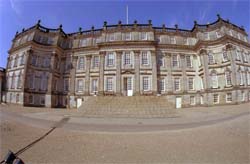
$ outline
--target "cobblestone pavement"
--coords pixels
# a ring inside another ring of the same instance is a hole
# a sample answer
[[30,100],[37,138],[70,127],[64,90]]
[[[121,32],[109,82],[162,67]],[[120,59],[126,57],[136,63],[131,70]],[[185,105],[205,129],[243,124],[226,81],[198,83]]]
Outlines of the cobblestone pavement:
[[[58,128],[42,140],[19,156],[26,162],[34,164],[37,163],[132,163],[213,163],[233,163],[246,164],[250,162],[250,134],[249,109],[249,104],[238,105],[207,108],[201,108],[183,109],[178,112],[178,117],[165,119],[110,119],[82,119],[71,114],[70,121],[60,128]],[[59,110],[39,109],[34,111],[29,108],[15,109],[15,106],[0,106],[1,112],[1,137],[0,156],[2,158],[9,148],[15,152],[46,133],[55,122],[72,113],[65,110],[57,111]],[[153,131],[147,130],[143,132],[90,132],[70,130],[69,128],[63,128],[70,124],[77,123],[84,125],[85,123],[108,124],[128,125],[132,126],[136,124],[143,125],[155,125],[156,127],[162,124],[168,125],[173,124],[187,124],[191,122],[201,123],[199,122],[210,121],[207,124],[195,127],[185,128],[177,128],[174,130]],[[12,113],[9,116],[5,115],[7,110]],[[45,120],[45,116],[52,116]],[[218,120],[212,124],[211,120]],[[52,122],[47,119],[54,119]],[[39,120],[41,125],[39,127]]]

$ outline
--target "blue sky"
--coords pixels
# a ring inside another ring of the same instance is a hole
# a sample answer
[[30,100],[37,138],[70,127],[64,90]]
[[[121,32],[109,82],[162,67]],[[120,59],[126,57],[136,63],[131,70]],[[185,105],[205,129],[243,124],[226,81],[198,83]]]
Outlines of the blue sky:
[[179,24],[179,28],[191,29],[193,26],[193,21],[196,20],[200,24],[204,24],[215,21],[217,19],[216,14],[219,13],[223,19],[228,19],[235,24],[240,26],[243,25],[249,35],[250,23],[250,0],[192,0],[178,0],[172,1],[168,0],[142,1],[130,1],[120,0],[112,1],[100,0],[96,1],[84,0],[0,0],[0,67],[6,67],[8,52],[11,45],[11,42],[16,32],[34,25],[38,19],[41,19],[41,25],[56,29],[61,23],[65,32],[68,33],[77,31],[80,26],[85,30],[89,30],[93,24],[97,28],[101,28],[105,19],[110,24],[117,24],[118,20],[121,20],[124,24],[126,21],[126,5],[128,5],[129,11],[129,23],[133,23],[134,19],[141,23],[146,23],[150,18],[154,26],[162,26],[163,22],[168,27],[174,27],[175,24]]

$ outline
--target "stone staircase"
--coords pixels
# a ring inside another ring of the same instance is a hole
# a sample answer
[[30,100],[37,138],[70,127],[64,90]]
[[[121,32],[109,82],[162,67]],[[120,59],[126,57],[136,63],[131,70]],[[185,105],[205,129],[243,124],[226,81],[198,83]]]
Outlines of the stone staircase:
[[80,108],[78,108],[78,112],[80,112],[80,115],[86,117],[101,117],[128,118],[158,118],[175,117],[176,115],[176,109],[175,109],[173,104],[167,101],[167,99],[163,97],[153,96],[134,96],[130,97],[116,96],[108,96],[100,97],[96,96],[98,97],[90,97],[86,100],[85,100]]

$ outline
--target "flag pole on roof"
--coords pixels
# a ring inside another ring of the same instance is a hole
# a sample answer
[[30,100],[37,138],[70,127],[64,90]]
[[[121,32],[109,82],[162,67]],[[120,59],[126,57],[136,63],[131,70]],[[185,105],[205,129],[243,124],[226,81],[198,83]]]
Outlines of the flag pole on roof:
[[128,25],[128,5],[126,5],[126,22]]

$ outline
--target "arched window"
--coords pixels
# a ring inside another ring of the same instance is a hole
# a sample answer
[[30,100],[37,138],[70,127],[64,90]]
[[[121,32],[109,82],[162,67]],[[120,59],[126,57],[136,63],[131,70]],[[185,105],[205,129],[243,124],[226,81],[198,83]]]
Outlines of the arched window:
[[212,88],[218,88],[218,77],[216,72],[214,70],[211,74],[212,86]]

